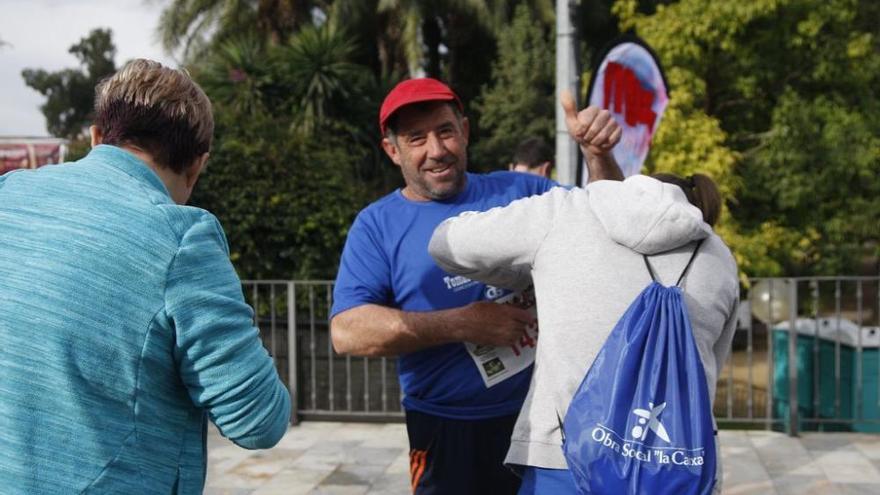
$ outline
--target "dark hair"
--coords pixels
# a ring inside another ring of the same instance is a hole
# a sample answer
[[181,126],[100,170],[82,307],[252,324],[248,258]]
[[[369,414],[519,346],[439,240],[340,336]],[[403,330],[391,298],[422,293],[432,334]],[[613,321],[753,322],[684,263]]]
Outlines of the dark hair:
[[143,149],[159,165],[180,173],[190,167],[198,157],[210,150],[213,132],[213,119],[210,102],[199,86],[184,71],[167,68],[156,62],[143,59],[137,59],[130,62],[114,75],[100,83],[96,88],[95,123],[102,133],[102,143],[112,145],[132,145]]
[[705,222],[712,226],[717,222],[720,215],[722,202],[720,193],[714,181],[708,176],[701,174],[696,174],[683,178],[673,174],[663,173],[657,173],[650,176],[661,181],[679,186],[685,194],[689,202],[701,210]]
[[553,159],[553,153],[546,141],[542,138],[538,137],[533,137],[520,142],[515,151],[513,159],[513,164],[524,164],[531,168],[537,167],[546,162],[552,163]]
[[454,101],[434,100],[429,100],[410,104],[409,104],[402,107],[389,116],[386,122],[386,136],[393,141],[395,140],[399,130],[398,128],[400,111],[403,108],[414,108],[418,111],[424,111],[434,105],[440,103],[448,105],[459,122],[463,119],[463,114]]

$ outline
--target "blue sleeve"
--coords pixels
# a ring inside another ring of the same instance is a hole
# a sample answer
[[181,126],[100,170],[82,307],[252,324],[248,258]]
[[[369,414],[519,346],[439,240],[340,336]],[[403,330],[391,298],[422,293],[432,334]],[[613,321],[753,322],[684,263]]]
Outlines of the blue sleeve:
[[205,409],[222,434],[244,448],[268,448],[277,443],[286,431],[290,416],[290,395],[278,377],[272,360],[263,346],[253,322],[253,310],[244,302],[240,281],[228,257],[228,250],[222,228],[213,216],[207,213],[183,235],[178,252],[169,269],[165,295],[165,311],[173,324],[176,335],[175,355],[181,378],[194,404]]
[[377,230],[372,223],[365,220],[362,212],[356,219],[348,234],[341,258],[333,295],[333,302],[330,317],[349,309],[366,304],[375,304],[388,305],[391,301],[391,266],[382,248]]

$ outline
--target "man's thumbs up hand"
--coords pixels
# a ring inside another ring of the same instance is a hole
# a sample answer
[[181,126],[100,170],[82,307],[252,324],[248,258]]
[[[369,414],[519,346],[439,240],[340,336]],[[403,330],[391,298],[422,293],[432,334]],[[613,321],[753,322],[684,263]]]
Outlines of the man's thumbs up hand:
[[575,99],[567,89],[560,94],[560,102],[564,110],[566,125],[571,136],[581,147],[585,155],[604,155],[610,152],[620,139],[622,130],[613,117],[607,110],[593,106],[589,106],[577,113]]

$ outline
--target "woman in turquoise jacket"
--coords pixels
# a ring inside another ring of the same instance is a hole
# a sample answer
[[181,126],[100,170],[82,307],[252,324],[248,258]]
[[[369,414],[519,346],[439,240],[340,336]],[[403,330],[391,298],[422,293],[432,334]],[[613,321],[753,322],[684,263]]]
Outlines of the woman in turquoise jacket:
[[81,161],[0,175],[0,492],[7,494],[77,493],[202,493],[206,470],[206,418],[210,418],[224,435],[244,448],[271,448],[286,431],[290,415],[290,395],[281,382],[253,324],[253,313],[243,300],[240,282],[228,258],[228,248],[222,228],[212,213],[185,205],[207,159],[214,127],[209,100],[187,74],[147,60],[134,60],[101,85],[96,92],[96,125],[91,128],[93,150]]

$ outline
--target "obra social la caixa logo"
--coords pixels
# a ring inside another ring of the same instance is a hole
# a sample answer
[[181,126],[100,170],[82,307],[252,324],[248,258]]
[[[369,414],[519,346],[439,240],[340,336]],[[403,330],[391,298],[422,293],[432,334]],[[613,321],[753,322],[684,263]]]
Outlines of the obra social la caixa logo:
[[[666,408],[667,402],[655,406],[650,401],[647,408],[636,408],[632,412],[637,418],[637,424],[628,431],[633,439],[627,439],[612,429],[597,423],[591,434],[592,440],[613,451],[623,457],[632,458],[638,461],[659,464],[669,464],[685,466],[701,466],[704,462],[702,447],[690,449],[675,446],[660,417]],[[654,438],[663,442],[658,446],[651,443],[661,443]],[[649,438],[650,431],[654,434]]]

